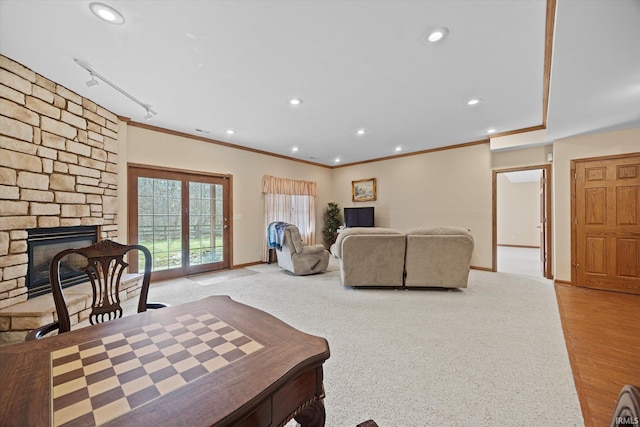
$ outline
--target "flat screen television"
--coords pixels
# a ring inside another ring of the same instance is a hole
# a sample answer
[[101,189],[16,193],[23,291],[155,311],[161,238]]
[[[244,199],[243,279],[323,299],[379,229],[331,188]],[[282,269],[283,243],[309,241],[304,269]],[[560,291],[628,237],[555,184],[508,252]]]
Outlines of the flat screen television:
[[374,227],[374,207],[344,207],[344,215],[345,225],[347,228],[352,227]]

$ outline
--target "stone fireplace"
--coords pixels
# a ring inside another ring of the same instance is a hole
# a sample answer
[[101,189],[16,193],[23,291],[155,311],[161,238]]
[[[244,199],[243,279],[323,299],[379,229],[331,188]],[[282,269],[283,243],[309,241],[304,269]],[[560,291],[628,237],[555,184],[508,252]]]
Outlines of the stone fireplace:
[[[6,312],[15,312],[19,304],[27,303],[29,295],[27,279],[31,279],[29,262],[34,252],[29,248],[30,230],[43,229],[54,233],[78,227],[91,227],[96,239],[117,239],[118,117],[102,107],[0,54],[0,342],[8,342],[7,335],[16,330],[15,319]],[[19,329],[23,337],[25,328],[23,324]],[[30,301],[45,297],[34,297]]]

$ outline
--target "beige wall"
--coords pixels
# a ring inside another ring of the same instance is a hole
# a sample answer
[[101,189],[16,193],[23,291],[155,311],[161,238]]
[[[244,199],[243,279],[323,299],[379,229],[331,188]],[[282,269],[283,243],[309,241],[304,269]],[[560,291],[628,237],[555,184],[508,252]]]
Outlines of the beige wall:
[[499,173],[497,177],[497,244],[502,245],[533,246],[540,247],[540,229],[536,227],[540,226],[540,182],[511,182],[504,173]]
[[547,154],[552,152],[553,148],[551,144],[549,145],[501,151],[493,151],[492,153],[491,164],[492,168],[497,170],[529,166],[534,166],[548,164],[547,158]]
[[[476,242],[471,264],[478,267],[491,268],[492,236],[491,230],[492,212],[491,155],[488,144],[483,144],[339,168],[333,170],[333,199],[343,208],[349,206],[375,206],[376,226],[395,228],[404,231],[413,227],[443,225],[455,225],[470,229]],[[377,181],[377,201],[354,203],[351,198],[351,181],[375,177]]]
[[[126,162],[203,172],[227,174],[233,175],[233,265],[257,262],[262,259],[263,241],[266,232],[263,225],[263,200],[261,192],[262,176],[266,174],[286,178],[314,181],[318,183],[316,238],[322,243],[322,210],[330,199],[331,183],[331,169],[260,154],[245,150],[235,149],[203,141],[128,125],[126,136]],[[120,209],[126,214],[126,186],[122,185],[120,195]],[[120,236],[126,236],[126,221],[120,221]],[[126,180],[126,176],[120,178]]]
[[[547,164],[546,154],[553,151],[554,273],[556,279],[570,281],[570,193],[569,168],[571,159],[610,155],[640,151],[640,128],[569,138],[557,141],[553,145],[504,151],[490,152],[488,144],[484,144],[332,169],[302,163],[131,126],[126,126],[126,162],[137,163],[216,173],[231,173],[234,178],[234,265],[256,262],[261,259],[262,238],[264,233],[262,199],[260,192],[261,177],[265,174],[318,182],[319,195],[317,201],[317,240],[321,241],[322,213],[328,201],[336,201],[342,209],[347,206],[375,206],[377,226],[406,230],[412,227],[434,225],[459,225],[471,229],[476,243],[472,264],[477,267],[491,268],[492,170]],[[355,203],[351,201],[351,181],[377,177],[378,199],[374,202]],[[126,185],[120,181],[120,217],[126,217]],[[127,223],[121,220],[118,233],[125,241]]]
[[571,184],[570,165],[570,160],[621,154],[636,152],[640,152],[640,128],[629,129],[596,134],[571,137],[555,141],[553,146],[554,206],[555,264],[555,280],[571,281],[571,231],[570,188]]
[[[260,191],[261,178],[265,174],[318,182],[317,217],[317,239],[321,243],[322,213],[328,201],[336,201],[341,206],[376,206],[376,225],[404,230],[413,227],[431,225],[458,225],[470,228],[477,242],[472,265],[487,268],[491,266],[491,154],[487,144],[478,145],[334,169],[330,169],[218,145],[128,125],[125,134],[126,162],[214,173],[229,173],[233,175],[234,249],[234,265],[259,261],[261,257],[262,239],[264,235],[262,197]],[[356,203],[351,202],[351,181],[372,177],[377,178],[378,200],[374,202]],[[122,218],[126,218],[126,190],[120,193],[120,209]],[[119,236],[127,236],[126,222],[122,220]],[[126,173],[122,174],[119,188],[126,189]]]

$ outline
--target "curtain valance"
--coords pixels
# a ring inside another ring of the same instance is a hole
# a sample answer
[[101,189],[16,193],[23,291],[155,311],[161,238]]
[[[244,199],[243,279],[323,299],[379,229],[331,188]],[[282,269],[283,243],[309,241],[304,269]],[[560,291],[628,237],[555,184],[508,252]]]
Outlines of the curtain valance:
[[317,183],[315,182],[280,178],[264,174],[262,182],[262,193],[276,194],[305,195],[316,197],[317,195]]

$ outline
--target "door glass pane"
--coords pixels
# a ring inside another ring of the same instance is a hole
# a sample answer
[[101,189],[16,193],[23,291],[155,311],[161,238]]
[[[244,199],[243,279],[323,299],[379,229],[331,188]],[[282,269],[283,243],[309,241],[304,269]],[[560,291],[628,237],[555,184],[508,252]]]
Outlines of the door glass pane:
[[[182,267],[182,248],[181,181],[177,180],[138,177],[138,242],[149,249],[152,255],[152,271],[156,271]],[[143,269],[144,257],[139,258],[139,268]]]
[[223,252],[223,228],[224,224],[223,209],[223,196],[222,185],[197,182],[189,182],[189,265],[191,266],[224,261]]

